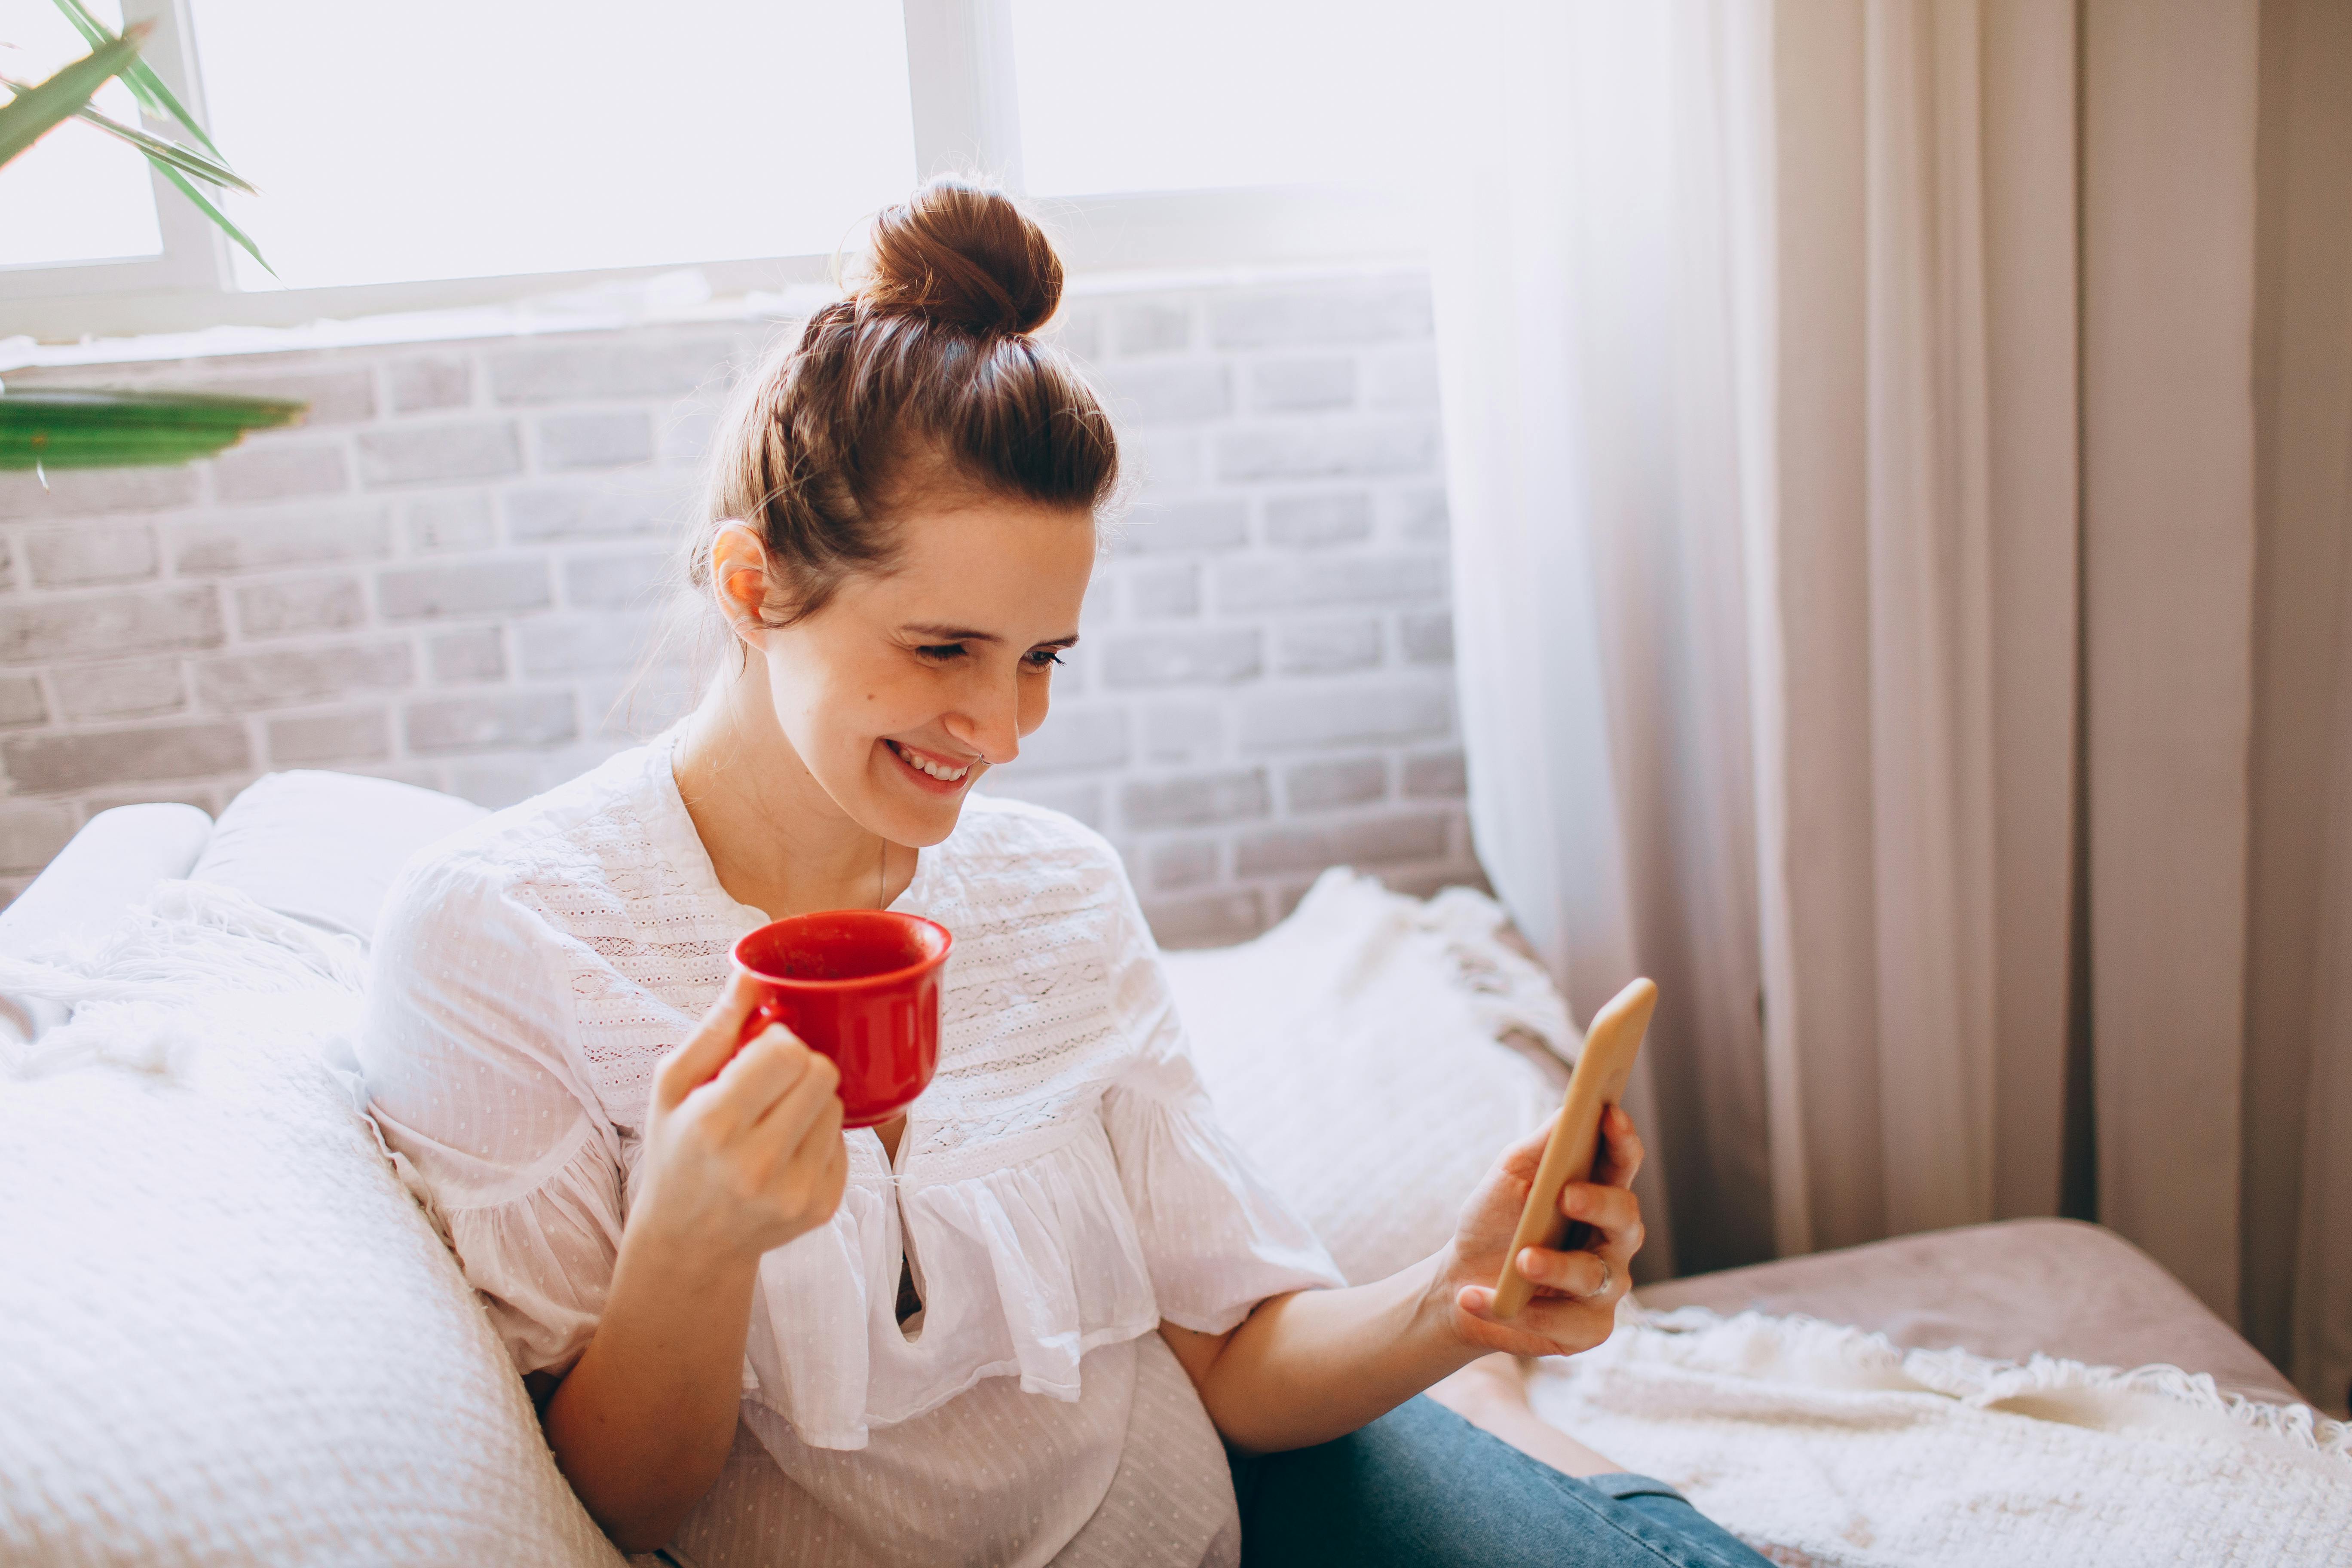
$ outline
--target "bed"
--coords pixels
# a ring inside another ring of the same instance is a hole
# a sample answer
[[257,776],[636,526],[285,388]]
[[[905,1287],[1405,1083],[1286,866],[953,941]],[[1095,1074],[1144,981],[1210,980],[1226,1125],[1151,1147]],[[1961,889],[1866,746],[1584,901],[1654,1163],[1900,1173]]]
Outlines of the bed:
[[[374,910],[408,853],[480,815],[464,802],[380,780],[289,773],[260,780],[214,823],[190,806],[145,805],[100,814],[0,918],[0,1033],[15,1034],[0,1101],[0,1562],[614,1561],[548,1459],[529,1407],[448,1256],[364,1118],[347,1046]],[[2053,1465],[2089,1463],[2154,1426],[2194,1432],[2153,1448],[2148,1474],[2222,1453],[2287,1533],[2233,1531],[2205,1557],[2148,1556],[2127,1528],[2109,1552],[2068,1549],[2051,1561],[2326,1561],[2352,1522],[2352,1437],[2312,1415],[2273,1367],[2144,1254],[2095,1226],[2018,1219],[1644,1287],[1607,1348],[1553,1369],[1539,1408],[1662,1457],[1754,1452],[1757,1420],[1913,1430],[1911,1443],[1789,1448],[1790,1469],[1680,1477],[1706,1507],[1709,1485],[1750,1521],[1711,1510],[1787,1563],[2032,1562],[2030,1534],[1976,1531],[1981,1496],[1956,1496],[1933,1527],[1963,1547],[1918,1546],[1887,1518],[1837,1519],[1789,1492],[1842,1465],[1888,1462],[2041,1410]],[[1577,1037],[1550,983],[1513,944],[1500,910],[1468,889],[1417,901],[1343,870],[1328,873],[1283,927],[1242,948],[1169,955],[1169,967],[1209,1086],[1239,1141],[1313,1220],[1352,1279],[1376,1276],[1425,1254],[1499,1141],[1553,1105]],[[2080,1543],[2079,1525],[2052,1514],[2048,1539]],[[1650,1417],[1697,1398],[1682,1427]]]

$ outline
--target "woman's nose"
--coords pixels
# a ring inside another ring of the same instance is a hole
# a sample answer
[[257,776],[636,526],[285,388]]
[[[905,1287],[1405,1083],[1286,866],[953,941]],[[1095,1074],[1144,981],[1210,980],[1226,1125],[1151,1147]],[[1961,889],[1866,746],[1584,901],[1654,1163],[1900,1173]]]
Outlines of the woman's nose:
[[959,709],[945,715],[942,724],[961,743],[974,750],[992,767],[1011,763],[1018,753],[1020,736],[1020,695],[1016,677],[1001,684],[993,681],[971,690]]

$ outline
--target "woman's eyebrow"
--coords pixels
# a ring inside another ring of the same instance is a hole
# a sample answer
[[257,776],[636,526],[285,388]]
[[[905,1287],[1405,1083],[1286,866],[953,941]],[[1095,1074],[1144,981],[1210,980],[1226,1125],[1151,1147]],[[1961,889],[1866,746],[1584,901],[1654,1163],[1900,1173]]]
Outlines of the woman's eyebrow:
[[971,629],[961,629],[939,624],[908,624],[901,626],[901,632],[908,635],[931,638],[940,642],[954,642],[975,641],[993,643],[1002,640],[993,634]]
[[[972,629],[961,629],[941,625],[910,624],[900,627],[902,634],[932,639],[939,642],[976,642],[995,643],[1003,640],[994,634]],[[1079,641],[1079,634],[1073,632],[1057,638],[1048,639],[1033,646],[1061,647],[1074,646]]]

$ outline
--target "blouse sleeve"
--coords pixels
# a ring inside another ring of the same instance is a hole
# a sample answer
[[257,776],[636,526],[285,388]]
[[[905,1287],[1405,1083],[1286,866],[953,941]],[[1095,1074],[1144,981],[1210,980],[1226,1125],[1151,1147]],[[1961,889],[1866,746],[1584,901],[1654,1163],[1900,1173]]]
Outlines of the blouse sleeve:
[[572,1016],[566,941],[478,869],[446,859],[413,868],[388,899],[374,948],[361,1047],[374,1117],[390,1148],[415,1167],[446,1223],[451,1246],[520,1372],[569,1369],[593,1334],[617,1258],[623,1215],[619,1141],[566,1047]]
[[1307,1225],[1266,1184],[1221,1127],[1194,1067],[1155,944],[1122,872],[1108,965],[1115,1015],[1139,1047],[1130,1068],[1104,1095],[1105,1121],[1162,1318],[1196,1332],[1223,1333],[1237,1326],[1261,1300],[1300,1289],[1343,1285],[1346,1281]]

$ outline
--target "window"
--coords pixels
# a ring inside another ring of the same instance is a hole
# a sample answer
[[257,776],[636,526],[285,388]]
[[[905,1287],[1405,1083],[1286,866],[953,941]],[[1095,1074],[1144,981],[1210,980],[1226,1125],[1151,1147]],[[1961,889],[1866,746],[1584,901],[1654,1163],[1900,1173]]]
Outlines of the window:
[[[224,205],[290,288],[617,268],[832,252],[861,216],[908,189],[916,174],[898,0],[574,0],[560,7],[468,0],[421,0],[348,10],[321,68],[316,0],[190,0],[214,137],[265,196],[234,196]],[[281,285],[241,252],[235,280],[247,290]]]
[[[1412,250],[1394,211],[1366,195],[1413,135],[1416,10],[1399,0],[1195,0],[1181,6],[1107,0],[422,0],[323,13],[307,0],[94,0],[101,17],[157,24],[144,58],[206,123],[230,163],[263,194],[220,199],[276,273],[230,247],[131,152],[86,126],[64,125],[5,174],[0,286],[13,329],[52,338],[228,323],[267,324],[494,300],[693,265],[735,289],[816,280],[861,218],[932,169],[978,167],[1048,203],[1075,267],[1265,261]],[[10,0],[15,77],[40,75],[83,50],[47,0]],[[122,120],[137,114],[119,86],[100,105]]]
[[1031,193],[1050,195],[1300,184],[1378,184],[1408,152],[1420,103],[1412,79],[1416,17],[1425,7],[1391,0],[1189,0],[1181,5],[1105,3],[1101,0],[1012,0],[1024,174]]
[[[30,268],[71,263],[109,263],[160,257],[163,245],[149,165],[140,153],[88,124],[68,119],[45,137],[36,150],[0,168],[0,267]],[[79,35],[54,5],[24,4],[12,7],[6,26],[8,47],[0,47],[0,69],[16,81],[38,81],[90,51]],[[117,79],[101,89],[90,107],[120,121],[135,122],[139,113],[129,89]],[[119,0],[89,0],[90,8],[102,23],[119,31],[123,23]]]

